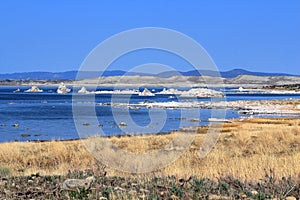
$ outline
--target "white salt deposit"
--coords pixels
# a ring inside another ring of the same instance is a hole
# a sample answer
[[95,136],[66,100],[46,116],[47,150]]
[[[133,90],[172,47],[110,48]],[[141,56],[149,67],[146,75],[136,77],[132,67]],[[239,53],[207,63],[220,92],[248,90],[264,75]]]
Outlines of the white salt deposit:
[[68,88],[67,88],[65,84],[63,83],[62,83],[58,86],[57,93],[60,94],[65,94],[70,92],[72,90]]
[[282,90],[266,89],[247,89],[247,90],[241,87],[238,89],[238,93],[253,94],[300,94],[300,91],[290,90]]
[[191,89],[187,91],[183,91],[180,96],[183,97],[224,97],[224,94],[221,92],[209,89],[203,88],[194,88],[192,89]]
[[85,94],[89,93],[89,91],[85,88],[87,87],[82,87],[78,92],[78,93]]
[[139,91],[137,90],[132,90],[127,89],[123,90],[112,90],[110,91],[106,90],[91,92],[89,93],[100,94],[129,94],[127,95],[134,94],[139,94]]
[[171,88],[169,89],[164,88],[161,92],[155,93],[158,94],[164,94],[169,95],[173,94],[174,95],[180,94],[183,92],[176,89]]
[[295,115],[300,115],[300,105],[296,106],[298,110],[293,109],[296,107],[290,105],[270,104],[262,103],[258,101],[233,101],[227,102],[223,101],[217,102],[208,102],[188,101],[178,102],[174,101],[168,102],[145,102],[141,102],[137,104],[131,104],[115,103],[110,106],[131,107],[139,106],[137,107],[156,108],[178,109],[181,108],[196,108],[219,109],[229,109],[238,110],[242,114],[247,114],[251,115],[256,114],[279,114],[286,115],[290,114]]
[[30,89],[23,91],[25,92],[38,93],[40,93],[44,91],[40,89],[36,86],[32,86]]
[[20,88],[19,88],[14,91],[12,92],[16,93],[21,92]]
[[137,95],[142,96],[155,96],[155,94],[150,92],[146,87],[143,91],[144,92],[141,92]]

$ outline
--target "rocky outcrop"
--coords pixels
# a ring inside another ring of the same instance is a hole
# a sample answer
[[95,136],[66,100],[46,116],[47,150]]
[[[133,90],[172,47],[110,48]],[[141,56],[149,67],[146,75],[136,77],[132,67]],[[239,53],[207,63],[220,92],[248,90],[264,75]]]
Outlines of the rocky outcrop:
[[36,86],[32,86],[30,89],[23,91],[25,92],[38,93],[40,93],[44,91],[40,89]]
[[156,95],[151,92],[146,88],[142,91],[144,92],[141,92],[137,95],[142,96],[154,96]]
[[81,94],[86,94],[90,92],[85,88],[87,87],[83,87],[77,92]]
[[68,179],[64,181],[61,185],[61,189],[64,190],[75,190],[75,191],[79,189],[81,189],[83,188],[87,190],[88,189],[92,186],[91,185],[95,179],[92,175],[91,177],[87,177],[86,179]]
[[65,94],[71,92],[71,89],[67,88],[65,84],[63,83],[62,83],[58,86],[57,93],[60,94]]

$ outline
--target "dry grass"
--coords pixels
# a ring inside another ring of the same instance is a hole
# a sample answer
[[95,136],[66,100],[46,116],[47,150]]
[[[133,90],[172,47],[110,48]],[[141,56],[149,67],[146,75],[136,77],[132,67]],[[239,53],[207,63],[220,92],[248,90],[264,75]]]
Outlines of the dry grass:
[[[160,176],[175,175],[181,177],[188,177],[192,175],[199,177],[213,178],[217,178],[228,175],[244,180],[261,180],[265,175],[265,170],[273,169],[278,177],[296,177],[300,172],[300,119],[247,119],[242,121],[236,120],[229,124],[224,124],[224,128],[212,127],[212,128],[221,130],[221,135],[214,149],[203,159],[198,158],[198,153],[206,134],[207,127],[199,127],[197,133],[184,133],[187,134],[195,134],[195,139],[189,149],[177,160],[164,168],[147,175]],[[81,141],[51,141],[53,142],[29,143],[25,143],[17,142],[0,144],[0,166],[11,169],[13,175],[26,175],[39,172],[41,174],[49,175],[58,174],[65,174],[70,170],[80,170],[91,169],[95,171],[100,170],[96,160],[93,157],[84,147]],[[117,146],[129,152],[142,153],[162,148],[180,133],[175,133],[163,135],[113,137],[100,139],[106,141],[110,140]],[[107,169],[108,175],[131,176],[144,176],[142,175],[134,175],[117,171],[112,169]],[[95,141],[94,137],[91,141]]]
[[58,142],[54,141],[50,141],[52,142],[30,143],[22,142],[4,143],[0,145],[0,158],[1,162],[0,166],[8,168],[12,170],[13,174],[18,175],[27,175],[33,173],[40,172],[43,174],[61,174],[66,173],[69,169],[74,170],[90,167],[94,164],[92,163],[93,157],[89,154],[88,154],[81,142],[77,141],[62,141]]
[[242,179],[246,179],[250,180],[263,178],[265,174],[265,169],[273,169],[279,177],[286,176],[295,176],[300,173],[300,129],[298,128],[299,120],[285,120],[281,123],[277,120],[261,120],[253,119],[242,122],[243,123],[235,122],[234,124],[239,126],[224,126],[223,133],[214,149],[205,159],[195,162],[196,158],[191,150],[180,159],[173,165],[169,166],[169,170],[172,174],[176,173],[178,175],[186,174],[184,168],[177,168],[174,166],[181,166],[185,165],[188,169],[192,170],[192,173],[202,177],[210,177],[210,178],[228,175]]

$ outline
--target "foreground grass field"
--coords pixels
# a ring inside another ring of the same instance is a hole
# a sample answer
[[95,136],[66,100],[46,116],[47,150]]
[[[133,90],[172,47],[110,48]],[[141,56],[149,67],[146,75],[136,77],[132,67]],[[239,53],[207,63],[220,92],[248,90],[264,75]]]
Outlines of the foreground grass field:
[[[229,123],[225,123],[222,127],[215,125],[188,129],[163,135],[149,135],[102,138],[90,138],[83,141],[18,142],[0,144],[0,199],[134,199],[275,199],[284,199],[293,200],[300,197],[300,119],[237,119]],[[127,173],[106,167],[94,158],[86,149],[84,144],[91,146],[99,142],[112,142],[116,146],[130,153],[143,153],[166,148],[170,151],[177,149],[167,145],[177,137],[181,138],[185,133],[194,136],[194,140],[185,153],[181,155],[179,159],[164,167],[147,174],[137,174]],[[208,133],[208,129],[216,131],[221,133],[217,143],[209,154],[201,160],[198,153]],[[78,187],[74,190],[67,190],[62,187],[65,180],[75,178],[84,181],[88,176],[93,176],[93,183],[87,187]]]
[[[198,131],[184,134],[195,134],[195,139],[188,149],[178,160],[163,168],[146,175],[150,177],[158,176],[163,177],[170,175],[174,175],[178,177],[186,178],[193,176],[200,178],[218,179],[219,177],[230,176],[242,180],[251,180],[255,181],[263,179],[267,171],[272,170],[279,177],[297,177],[300,172],[300,119],[246,119],[242,120],[235,120],[231,123],[226,123],[222,128],[212,126],[211,129],[219,129],[221,132],[218,142],[212,151],[205,158],[200,159],[198,155],[199,150],[206,135],[208,127],[199,127]],[[64,175],[71,171],[77,171],[89,169],[98,174],[107,173],[108,176],[136,177],[145,175],[126,173],[105,167],[95,159],[86,149],[80,140],[75,141],[27,142],[17,142],[0,144],[0,163],[2,175],[22,176],[37,173],[44,175]],[[158,149],[169,143],[179,132],[162,135],[127,136],[121,137],[104,138],[100,140],[110,140],[117,146],[130,152],[138,153]]]

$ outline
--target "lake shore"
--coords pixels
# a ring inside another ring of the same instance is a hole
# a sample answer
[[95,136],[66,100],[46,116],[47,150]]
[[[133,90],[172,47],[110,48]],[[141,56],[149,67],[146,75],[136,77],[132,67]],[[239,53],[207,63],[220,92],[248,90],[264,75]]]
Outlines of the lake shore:
[[255,88],[270,87],[284,85],[290,85],[299,84],[300,76],[265,76],[245,75],[241,75],[231,78],[227,78],[208,76],[184,76],[176,75],[168,77],[147,76],[133,75],[131,76],[101,76],[97,78],[93,78],[76,80],[44,80],[46,79],[34,80],[29,79],[21,80],[0,80],[0,85],[11,86],[30,86],[34,85],[41,86],[57,86],[60,82],[64,82],[68,85],[79,86],[90,86],[94,87],[98,86],[107,87],[131,87],[136,88],[136,86],[143,87],[171,87],[175,88],[182,87],[217,87],[221,88],[226,87],[238,87]]
[[[175,161],[168,165],[149,173],[143,174],[135,174],[119,171],[104,165],[93,157],[84,145],[94,144],[101,140],[105,143],[110,141],[117,147],[131,153],[139,154],[160,149],[167,151],[176,151],[176,147],[168,146],[176,137],[183,135],[178,131],[167,134],[112,137],[106,138],[90,138],[82,140],[66,141],[22,142],[0,143],[0,171],[2,179],[0,183],[0,193],[2,197],[11,198],[29,198],[42,199],[47,198],[56,199],[67,198],[71,199],[86,198],[118,199],[147,198],[153,197],[175,199],[185,198],[196,199],[260,199],[273,198],[284,199],[290,196],[299,196],[300,178],[300,118],[280,118],[260,119],[235,119],[220,126],[216,125],[195,127],[185,130],[184,134],[193,135],[195,139],[182,155]],[[199,151],[205,138],[209,134],[208,130],[220,131],[220,136],[217,143],[209,154],[203,158],[199,158]],[[74,190],[63,189],[63,181],[74,180],[84,181],[93,174],[93,183],[86,188],[78,188]]]
[[[275,118],[273,119],[236,119],[229,123],[225,123],[222,128],[217,125],[203,126],[186,131],[185,134],[194,134],[194,141],[178,160],[167,166],[154,172],[155,175],[174,175],[187,177],[193,175],[199,177],[214,178],[224,175],[231,175],[237,178],[244,179],[259,180],[265,175],[264,169],[271,169],[275,171],[279,177],[287,176],[296,177],[300,172],[300,119],[286,118]],[[80,140],[68,141],[28,142],[22,142],[0,143],[0,167],[9,169],[11,175],[18,176],[28,175],[34,173],[39,173],[45,175],[65,174],[70,170],[80,170],[91,169],[95,171],[99,168],[99,162],[85,149],[84,144],[88,140],[95,141],[95,138],[84,139],[84,143]],[[142,153],[163,148],[172,141],[174,137],[181,133],[177,131],[169,134],[157,135],[150,135],[130,136],[103,138],[97,138],[103,140],[108,140],[120,148],[133,153]],[[200,159],[198,153],[209,129],[219,130],[221,134],[216,145],[206,158]],[[122,172],[112,169],[108,166],[105,171],[111,176],[134,176],[133,174]]]

